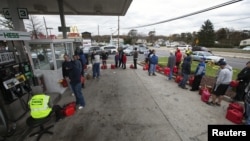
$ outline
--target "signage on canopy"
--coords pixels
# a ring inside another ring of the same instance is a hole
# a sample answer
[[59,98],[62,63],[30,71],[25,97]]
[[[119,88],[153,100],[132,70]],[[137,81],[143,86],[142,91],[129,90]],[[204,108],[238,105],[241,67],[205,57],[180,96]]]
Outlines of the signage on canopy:
[[13,40],[31,40],[31,38],[30,33],[26,32],[16,31],[9,31],[3,30],[1,31],[0,29],[0,40],[6,40],[4,41]]

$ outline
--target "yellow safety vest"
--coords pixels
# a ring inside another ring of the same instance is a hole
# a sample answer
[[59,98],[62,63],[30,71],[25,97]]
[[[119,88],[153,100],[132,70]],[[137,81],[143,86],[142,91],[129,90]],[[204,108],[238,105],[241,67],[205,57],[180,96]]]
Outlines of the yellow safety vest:
[[29,102],[30,110],[31,110],[30,113],[33,118],[43,118],[49,115],[52,110],[49,106],[48,104],[49,102],[50,96],[49,96],[42,94],[37,94],[39,95],[34,95]]

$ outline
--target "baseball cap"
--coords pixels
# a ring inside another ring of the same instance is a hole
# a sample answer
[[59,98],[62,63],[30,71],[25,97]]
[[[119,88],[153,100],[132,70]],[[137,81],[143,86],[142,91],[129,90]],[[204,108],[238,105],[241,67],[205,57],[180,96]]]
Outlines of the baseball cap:
[[225,65],[228,64],[224,61],[220,61],[219,63],[220,67],[221,65]]

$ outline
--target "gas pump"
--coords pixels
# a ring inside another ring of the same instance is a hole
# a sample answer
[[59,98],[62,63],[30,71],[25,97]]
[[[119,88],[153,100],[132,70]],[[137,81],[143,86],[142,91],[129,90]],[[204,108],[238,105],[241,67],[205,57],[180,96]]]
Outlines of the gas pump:
[[16,127],[16,123],[29,111],[28,106],[28,101],[30,97],[31,93],[31,87],[32,79],[33,75],[29,57],[28,57],[24,42],[26,40],[30,40],[30,36],[29,33],[16,31],[0,31],[0,90],[0,137],[9,136]]

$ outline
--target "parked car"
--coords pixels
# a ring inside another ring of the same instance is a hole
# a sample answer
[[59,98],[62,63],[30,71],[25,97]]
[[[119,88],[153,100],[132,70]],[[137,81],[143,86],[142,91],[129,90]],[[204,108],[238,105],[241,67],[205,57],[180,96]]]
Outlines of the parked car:
[[193,48],[192,46],[192,51],[204,51],[212,53],[213,52],[209,49],[205,47],[201,46],[194,46]]
[[101,50],[103,50],[109,55],[110,54],[114,54],[118,51],[118,47],[113,45],[106,45],[108,46],[103,46],[102,45]]
[[155,44],[154,47],[156,48],[160,48],[160,45],[159,44]]
[[191,57],[193,58],[191,59],[195,61],[199,61],[202,59],[200,58],[205,58],[206,60],[206,62],[212,61],[213,62],[216,64],[218,64],[219,61],[222,60],[226,61],[226,59],[222,57],[213,55],[212,53],[205,51],[193,51]]
[[140,46],[138,52],[141,54],[145,54],[143,53],[148,51],[148,49],[146,47],[142,46],[141,47]]
[[123,52],[128,56],[132,56],[134,52],[134,47],[132,46],[130,46],[123,50]]
[[97,54],[100,54],[102,51],[100,47],[98,46],[92,46],[88,47],[84,47],[83,50],[84,54],[92,55],[90,54],[94,51],[96,51]]
[[188,48],[192,50],[192,46],[190,45],[179,45],[176,47],[182,51],[184,51],[188,49]]
[[247,47],[242,48],[242,50],[249,51],[250,51],[250,46],[245,46]]

